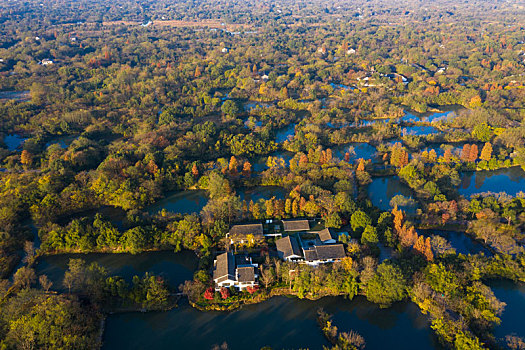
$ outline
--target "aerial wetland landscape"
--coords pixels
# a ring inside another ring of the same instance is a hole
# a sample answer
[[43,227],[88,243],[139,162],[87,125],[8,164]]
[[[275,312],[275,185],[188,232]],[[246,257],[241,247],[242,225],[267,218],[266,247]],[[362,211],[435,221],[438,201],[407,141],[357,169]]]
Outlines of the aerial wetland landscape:
[[5,0],[0,2],[0,349],[215,349],[302,349],[343,350],[386,349],[525,350],[525,3],[521,0],[412,1],[374,0],[341,1],[311,0]]

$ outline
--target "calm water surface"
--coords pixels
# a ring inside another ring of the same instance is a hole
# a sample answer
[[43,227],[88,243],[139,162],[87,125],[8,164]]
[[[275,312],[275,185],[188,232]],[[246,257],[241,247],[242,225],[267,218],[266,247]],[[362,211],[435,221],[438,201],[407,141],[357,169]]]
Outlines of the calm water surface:
[[286,140],[290,140],[295,134],[295,127],[296,125],[297,124],[293,123],[276,131],[276,138],[275,142],[277,143],[281,143],[285,141]]
[[424,136],[441,133],[442,132],[438,129],[432,126],[418,125],[414,126],[411,126],[403,128],[402,131],[403,136],[407,135]]
[[519,192],[525,192],[525,172],[519,167],[514,167],[512,168],[502,169],[490,171],[480,171],[462,174],[461,179],[461,183],[459,189],[459,193],[465,197],[469,197],[472,195],[487,192],[496,192],[494,193],[504,192],[514,197]]
[[408,122],[429,122],[431,123],[435,121],[446,120],[450,120],[456,116],[456,112],[465,108],[460,105],[449,105],[447,106],[440,106],[439,108],[442,112],[432,112],[420,113],[409,111],[405,111],[405,115],[399,119],[399,121]]
[[248,101],[244,103],[243,104],[243,109],[248,112],[256,108],[268,108],[274,105],[273,103],[265,102],[252,101]]
[[381,309],[360,297],[350,301],[340,298],[329,297],[316,301],[301,300],[294,298],[276,297],[262,303],[248,306],[230,313],[202,312],[185,305],[167,312],[117,314],[108,317],[104,336],[104,349],[124,348],[129,349],[175,349],[209,349],[215,344],[220,345],[226,342],[230,349],[259,349],[264,346],[270,346],[275,349],[297,349],[301,348],[318,349],[329,345],[323,336],[316,322],[317,309],[321,307],[333,316],[334,323],[340,331],[356,330],[366,339],[368,349],[426,349],[433,348],[434,342],[426,317],[422,315],[416,305],[409,303],[399,303],[388,309]]
[[525,314],[525,283],[516,283],[506,280],[502,280],[500,281],[491,281],[488,283],[497,298],[507,304],[501,317],[500,316],[502,323],[494,328],[494,334],[496,338],[503,338],[507,335],[514,334],[520,337],[525,337],[525,326],[523,322],[523,318]]
[[420,230],[422,234],[426,236],[437,235],[441,236],[447,240],[456,251],[456,253],[466,254],[464,255],[483,253],[487,256],[492,256],[492,253],[481,243],[477,241],[464,232],[450,231],[436,230],[433,229],[429,230]]
[[149,206],[145,209],[151,214],[155,214],[164,209],[169,212],[185,214],[199,213],[209,200],[205,190],[187,190],[173,193]]
[[356,160],[362,158],[366,160],[376,160],[377,150],[375,147],[367,143],[350,143],[340,146],[334,147],[333,152],[334,157],[341,159],[339,160],[344,160],[346,151],[350,153],[350,160]]
[[0,100],[13,100],[18,102],[29,101],[31,98],[29,89],[25,91],[0,91]]
[[[395,176],[390,176],[386,177],[379,177],[373,178],[371,183],[368,186],[368,193],[372,204],[382,210],[388,210],[392,209],[390,202],[393,197],[397,195],[401,195],[414,198],[412,191],[408,186],[400,181],[399,177]],[[414,213],[416,209],[416,206],[408,206],[399,208],[409,213]]]
[[24,141],[28,139],[16,134],[9,134],[11,135],[6,135],[4,138],[4,142],[6,145],[9,151],[14,151],[18,149],[24,142]]
[[[202,190],[188,190],[177,192],[147,207],[146,210],[151,214],[156,214],[164,209],[168,212],[185,214],[198,213],[204,208],[208,201],[208,197],[206,191]],[[277,199],[285,199],[286,192],[283,188],[276,186],[259,186],[252,188],[242,188],[237,190],[236,194],[243,200],[249,201],[253,199],[254,203],[260,199],[269,199],[273,197]]]
[[241,189],[236,192],[240,196],[241,200],[245,200],[249,203],[252,199],[255,202],[261,199],[269,199],[273,197],[277,199],[284,199],[286,195],[286,191],[282,187],[274,186],[257,186],[259,187]]
[[176,288],[182,283],[187,280],[192,280],[194,271],[198,268],[198,261],[197,257],[193,252],[185,251],[177,253],[170,251],[162,251],[158,252],[147,252],[134,255],[130,254],[93,253],[85,254],[64,254],[49,256],[45,256],[38,259],[36,267],[36,271],[38,275],[45,274],[53,283],[53,290],[63,291],[66,289],[62,285],[64,273],[68,268],[69,259],[83,259],[88,264],[95,262],[104,267],[108,270],[109,275],[117,275],[123,277],[126,281],[131,282],[133,276],[137,274],[140,278],[147,272],[164,277],[171,286]]

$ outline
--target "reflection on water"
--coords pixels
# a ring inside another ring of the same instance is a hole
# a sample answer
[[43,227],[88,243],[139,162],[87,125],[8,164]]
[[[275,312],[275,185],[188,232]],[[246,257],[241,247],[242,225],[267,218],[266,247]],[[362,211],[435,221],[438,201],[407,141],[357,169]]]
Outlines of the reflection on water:
[[523,324],[523,317],[525,314],[525,283],[515,283],[508,280],[501,280],[499,281],[491,281],[488,283],[497,298],[507,304],[501,317],[500,316],[502,323],[494,328],[494,334],[496,338],[503,338],[507,335],[514,334],[520,337],[525,337],[525,328]]
[[417,126],[412,126],[406,127],[402,129],[402,134],[403,136],[410,135],[421,136],[425,136],[440,133],[441,131],[436,128],[432,126],[428,126],[416,125]]
[[376,160],[377,150],[375,147],[367,143],[351,143],[339,146],[333,148],[333,156],[343,161],[347,152],[348,152],[350,157],[350,161],[356,160],[361,158],[367,160]]
[[465,173],[461,174],[461,182],[459,190],[459,194],[469,197],[472,195],[487,192],[496,192],[494,193],[504,192],[512,196],[514,196],[520,192],[525,191],[525,173],[520,167],[514,167],[512,168],[502,169],[490,171],[481,171]]
[[195,213],[199,213],[209,200],[205,190],[188,190],[186,191],[180,191],[170,195],[162,199],[147,207],[146,210],[151,214],[155,214],[164,209],[167,211],[174,213],[188,214]]
[[58,144],[62,149],[64,149],[68,148],[71,143],[77,138],[76,136],[68,135],[66,136],[57,136],[52,138],[45,144],[45,148],[47,148],[54,144]]
[[[183,214],[200,213],[201,211],[208,202],[208,197],[206,191],[202,190],[188,190],[177,192],[165,198],[160,200],[145,208],[151,214],[156,214],[164,209],[169,212]],[[237,190],[236,193],[242,200],[246,200],[248,203],[251,199],[255,202],[262,198],[263,199],[269,199],[273,197],[277,199],[285,199],[286,192],[283,188],[276,186],[259,186],[252,188],[242,188]]]
[[[373,178],[371,183],[368,186],[368,193],[372,204],[382,210],[388,210],[392,209],[390,202],[393,197],[397,195],[402,195],[406,197],[413,197],[411,189],[405,184],[400,181],[399,177],[395,176],[389,176],[387,177],[381,177]],[[398,208],[402,209],[408,213],[414,213],[417,208],[416,206],[401,206]]]
[[275,142],[277,143],[281,143],[285,141],[286,140],[290,140],[295,134],[295,127],[296,125],[297,124],[293,123],[276,131],[276,138]]
[[268,108],[274,105],[273,103],[264,102],[252,101],[248,101],[244,103],[243,104],[243,109],[248,112],[254,109],[259,108]]
[[4,138],[4,142],[6,145],[9,151],[14,151],[21,147],[24,142],[28,138],[25,138],[17,134],[9,134],[11,135],[6,135]]
[[137,275],[141,277],[147,272],[162,276],[172,287],[176,288],[185,281],[193,279],[193,274],[198,265],[198,260],[194,252],[184,251],[177,253],[169,251],[161,251],[159,252],[147,252],[134,255],[129,254],[94,253],[84,254],[64,254],[49,256],[45,256],[38,259],[36,267],[37,275],[46,274],[53,283],[52,290],[64,291],[65,289],[62,284],[64,273],[67,270],[70,259],[82,259],[89,263],[95,262],[104,267],[108,270],[109,275],[115,275],[122,276],[127,282],[131,282],[132,276]]
[[388,309],[381,309],[360,297],[352,301],[331,297],[315,301],[300,300],[295,298],[276,297],[262,303],[246,306],[239,310],[230,313],[208,312],[201,312],[184,305],[167,312],[141,313],[132,313],[112,315],[107,319],[103,348],[108,349],[118,348],[135,349],[151,348],[158,349],[173,349],[173,344],[182,349],[209,349],[215,344],[220,345],[226,342],[229,349],[259,349],[264,346],[270,346],[275,349],[303,348],[320,349],[328,344],[316,322],[317,309],[322,307],[326,312],[334,315],[334,323],[343,333],[354,329],[365,338],[368,349],[379,349],[387,347],[391,349],[428,349],[434,346],[433,338],[426,319],[412,303],[399,303]]
[[0,91],[0,100],[13,100],[19,102],[29,101],[31,98],[30,93],[31,92],[27,90],[25,91]]
[[284,199],[286,195],[286,191],[282,187],[274,186],[259,186],[254,188],[240,189],[237,191],[237,195],[239,195],[242,200],[246,200],[247,203],[251,201],[256,202],[260,199],[269,199],[273,197],[276,199]]
[[439,108],[442,112],[428,112],[424,113],[410,112],[406,111],[404,116],[398,119],[399,121],[406,122],[427,122],[431,123],[435,121],[449,121],[457,116],[456,112],[465,109],[462,105],[448,105],[446,106],[440,106]]
[[426,236],[437,235],[441,236],[447,240],[456,251],[456,253],[466,254],[464,255],[483,253],[487,256],[492,256],[492,253],[482,244],[463,232],[452,231],[434,230],[417,230]]

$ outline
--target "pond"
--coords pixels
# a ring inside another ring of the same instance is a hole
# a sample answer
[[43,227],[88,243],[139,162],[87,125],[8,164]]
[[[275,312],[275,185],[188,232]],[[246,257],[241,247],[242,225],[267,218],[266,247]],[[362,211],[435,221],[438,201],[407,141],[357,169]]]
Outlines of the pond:
[[498,193],[503,192],[507,193],[508,195],[515,196],[520,192],[525,192],[525,172],[519,167],[487,171],[481,171],[465,173],[461,174],[461,183],[459,187],[459,193],[467,198],[473,195],[488,192]]
[[333,152],[333,156],[340,159],[340,160],[344,160],[346,151],[350,153],[350,161],[354,161],[361,158],[367,160],[371,159],[372,161],[376,160],[377,150],[375,147],[367,143],[350,143],[348,144],[342,145],[334,147]]
[[402,134],[403,136],[410,135],[420,136],[424,136],[441,133],[442,132],[438,129],[432,126],[418,125],[414,126],[411,126],[402,128]]
[[58,144],[62,149],[64,149],[68,148],[71,143],[78,137],[76,136],[71,135],[68,135],[64,136],[55,136],[50,139],[45,145],[45,148],[49,148],[50,146],[54,144]]
[[20,148],[24,142],[24,141],[28,139],[29,138],[25,138],[18,134],[9,134],[4,137],[4,142],[6,145],[9,151],[14,151]]
[[29,101],[31,98],[29,89],[25,91],[0,91],[0,100],[13,100],[18,102],[22,102]]
[[295,127],[296,125],[297,124],[293,123],[276,131],[276,138],[275,142],[277,143],[281,143],[285,141],[286,140],[290,140],[295,134]]
[[352,87],[342,84],[340,84],[330,83],[330,86],[335,90],[353,90],[356,88]]
[[474,255],[480,253],[484,253],[485,256],[491,256],[493,255],[481,242],[477,241],[470,236],[464,232],[450,231],[436,230],[432,229],[430,230],[417,230],[421,233],[426,236],[438,235],[446,239],[455,250],[459,255],[459,253],[467,255],[470,254]]
[[65,290],[62,284],[65,271],[68,270],[69,259],[83,259],[88,264],[95,262],[107,269],[109,275],[117,275],[123,277],[129,284],[135,274],[141,277],[147,272],[162,276],[172,287],[176,288],[185,281],[193,279],[193,274],[196,270],[198,266],[198,257],[192,252],[188,251],[184,251],[177,253],[170,251],[160,251],[156,252],[147,252],[134,255],[125,253],[121,254],[103,253],[75,254],[63,254],[40,257],[37,261],[36,268],[37,275],[45,274],[53,283],[52,290],[61,291]]
[[525,335],[525,328],[523,324],[523,315],[525,315],[525,284],[521,283],[517,283],[507,280],[500,280],[496,281],[490,281],[488,284],[491,288],[497,298],[507,304],[501,316],[501,324],[494,328],[494,336],[499,339],[503,338],[507,335],[513,334],[523,338]]
[[[164,209],[169,212],[176,213],[185,214],[200,213],[201,211],[208,202],[208,196],[205,190],[187,190],[174,193],[164,198],[145,208],[148,213],[152,214],[156,214]],[[276,186],[260,186],[252,188],[242,188],[236,191],[236,194],[243,200],[245,199],[248,203],[251,199],[255,202],[262,198],[266,200],[275,196],[278,199],[285,199],[286,192],[283,188]]]
[[199,213],[208,201],[208,197],[206,191],[202,190],[187,190],[185,191],[178,191],[162,199],[147,207],[146,210],[151,214],[156,214],[164,209],[169,212],[185,214]]
[[[373,205],[377,207],[381,210],[390,210],[394,207],[389,203],[395,195],[401,195],[407,198],[413,198],[412,190],[405,184],[400,181],[399,177],[395,176],[390,176],[386,177],[379,177],[373,178],[371,183],[368,186],[368,191],[369,197]],[[408,213],[414,213],[417,208],[417,204],[412,206],[400,206],[398,207]]]
[[284,199],[286,196],[286,192],[284,188],[276,186],[259,186],[252,188],[243,188],[238,190],[236,194],[240,196],[241,200],[245,200],[249,203],[251,201],[257,202],[260,199],[269,199],[273,197],[277,199]]
[[440,106],[439,108],[440,112],[430,112],[420,113],[409,111],[405,111],[404,116],[398,119],[398,121],[405,122],[427,122],[431,123],[435,121],[450,120],[456,116],[456,112],[465,108],[460,105],[449,105],[445,106]]
[[272,107],[270,106],[274,106],[274,103],[266,102],[250,101],[248,101],[243,103],[243,107],[244,111],[249,112],[254,109],[259,108],[263,108],[261,109]]
[[311,301],[282,297],[275,297],[260,304],[246,306],[239,310],[230,313],[208,312],[201,312],[185,304],[167,312],[131,313],[110,315],[107,320],[103,340],[103,349],[123,348],[128,349],[173,349],[175,344],[182,349],[209,349],[216,345],[228,344],[228,349],[258,349],[267,346],[277,349],[303,348],[318,349],[329,345],[316,322],[317,309],[322,307],[325,311],[333,315],[334,323],[341,332],[356,331],[364,337],[367,349],[427,349],[435,346],[434,340],[427,318],[421,315],[417,306],[411,303],[399,303],[388,309],[382,309],[368,302],[362,296],[350,301],[340,298],[330,297],[315,301]]

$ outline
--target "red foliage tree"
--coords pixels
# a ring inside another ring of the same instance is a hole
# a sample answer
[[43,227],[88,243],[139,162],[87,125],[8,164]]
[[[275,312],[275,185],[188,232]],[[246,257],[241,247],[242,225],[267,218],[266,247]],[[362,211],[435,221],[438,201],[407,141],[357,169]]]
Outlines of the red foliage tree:
[[252,286],[254,287],[249,286],[245,289],[249,292],[247,293],[253,294],[258,290],[258,286]]
[[226,299],[230,297],[230,292],[228,288],[222,287],[220,290],[220,292],[222,299]]
[[204,293],[204,298],[208,300],[213,300],[214,298],[214,291],[213,287],[209,287]]

